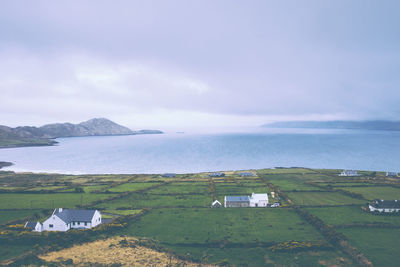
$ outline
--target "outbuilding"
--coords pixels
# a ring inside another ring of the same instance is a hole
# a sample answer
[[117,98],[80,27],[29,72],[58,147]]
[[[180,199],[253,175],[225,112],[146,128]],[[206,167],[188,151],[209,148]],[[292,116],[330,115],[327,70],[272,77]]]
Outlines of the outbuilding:
[[41,232],[43,231],[43,227],[41,223],[39,222],[27,221],[25,225],[25,228],[27,228],[33,231],[37,232]]
[[222,207],[222,204],[217,200],[215,200],[211,205],[212,208],[218,208]]
[[225,196],[224,201],[224,207],[249,207],[250,205],[250,198],[247,196]]

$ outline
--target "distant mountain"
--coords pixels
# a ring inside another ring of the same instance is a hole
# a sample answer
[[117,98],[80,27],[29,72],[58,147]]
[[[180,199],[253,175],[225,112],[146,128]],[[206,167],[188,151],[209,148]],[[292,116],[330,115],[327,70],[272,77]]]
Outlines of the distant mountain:
[[394,121],[377,120],[373,121],[296,121],[276,122],[263,125],[261,127],[276,128],[321,128],[330,129],[354,129],[377,130],[381,130],[400,131],[400,121]]
[[61,123],[49,124],[39,127],[25,126],[13,128],[0,125],[0,147],[30,146],[31,145],[50,145],[58,142],[50,139],[62,137],[94,136],[115,135],[155,134],[161,134],[164,132],[157,130],[143,130],[135,131],[104,118],[95,118],[78,124],[66,123]]

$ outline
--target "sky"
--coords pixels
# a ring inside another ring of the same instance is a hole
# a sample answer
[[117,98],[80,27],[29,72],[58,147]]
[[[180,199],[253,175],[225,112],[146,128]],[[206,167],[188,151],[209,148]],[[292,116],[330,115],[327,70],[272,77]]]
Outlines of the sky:
[[400,15],[400,1],[343,0],[287,1],[260,0],[248,1],[231,0],[205,1],[184,0],[108,1],[97,0],[31,1],[12,0],[0,2],[0,124],[12,126],[25,125],[37,126],[57,122],[79,122],[95,117],[105,117],[134,129],[151,128],[230,127],[257,126],[271,121],[292,120],[382,119],[397,120],[400,114]]

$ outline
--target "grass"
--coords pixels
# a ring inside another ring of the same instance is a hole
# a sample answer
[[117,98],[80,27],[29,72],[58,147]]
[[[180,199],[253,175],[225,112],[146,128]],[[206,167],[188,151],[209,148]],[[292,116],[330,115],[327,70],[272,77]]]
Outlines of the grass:
[[289,209],[272,209],[258,208],[248,209],[244,208],[230,209],[167,209],[153,210],[142,216],[140,221],[132,225],[126,230],[126,234],[134,236],[149,237],[164,242],[172,244],[183,243],[207,243],[220,240],[224,240],[235,243],[270,242],[276,242],[292,240],[322,240],[320,234],[309,225],[305,223],[293,212]]
[[0,209],[31,209],[29,208],[38,209],[51,209],[57,207],[72,208],[80,204],[81,204],[81,195],[82,197],[82,204],[85,205],[97,200],[107,198],[111,195],[103,194],[83,194],[65,193],[43,194],[20,194],[8,193],[6,194],[0,194]]
[[25,218],[30,217],[35,213],[35,211],[27,210],[9,210],[5,211],[4,210],[0,211],[0,225],[14,220],[21,219]]
[[128,183],[122,184],[112,188],[108,189],[111,192],[131,192],[140,190],[144,189],[157,185],[162,184],[160,183],[156,183],[152,182],[144,183],[136,182],[138,183]]
[[357,247],[375,266],[379,266],[394,267],[399,266],[398,257],[399,244],[400,236],[400,231],[391,229],[379,229],[357,228],[347,228],[340,231],[347,236],[351,244]]
[[1,262],[10,258],[18,256],[25,252],[30,250],[32,249],[32,245],[25,245],[21,244],[17,245],[1,244],[0,245],[0,265],[2,265]]
[[361,204],[365,203],[365,201],[353,198],[350,197],[337,192],[291,192],[287,193],[288,197],[297,205],[336,205],[357,204]]
[[315,215],[321,219],[326,223],[332,225],[345,225],[352,224],[381,223],[385,223],[400,226],[400,216],[392,216],[376,215],[372,214],[362,211],[360,207],[352,207],[334,207],[312,208],[307,208],[306,210]]
[[191,194],[196,193],[208,194],[208,188],[206,183],[173,183],[166,185],[156,188],[147,191],[148,194]]
[[212,201],[211,197],[207,195],[160,195],[138,194],[132,194],[134,195],[127,196],[123,198],[103,203],[96,206],[99,208],[113,209],[120,208],[134,208],[136,209],[154,207],[152,208],[169,207],[208,207],[211,205]]
[[400,199],[400,188],[395,188],[387,186],[376,186],[372,187],[341,187],[341,189],[352,192],[362,194],[367,200],[382,199],[389,200]]
[[267,177],[267,180],[271,183],[280,188],[280,190],[285,191],[300,190],[298,191],[304,190],[308,190],[306,191],[313,190],[322,190],[318,188],[304,183],[304,181],[296,179],[280,178],[276,177],[270,178],[272,177]]

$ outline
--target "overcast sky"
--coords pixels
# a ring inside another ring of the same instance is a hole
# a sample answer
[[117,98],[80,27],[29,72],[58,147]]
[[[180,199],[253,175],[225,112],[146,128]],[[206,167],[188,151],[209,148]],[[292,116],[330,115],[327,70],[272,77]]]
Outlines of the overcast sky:
[[55,122],[79,122],[94,117],[106,117],[135,129],[139,128],[256,126],[272,120],[326,119],[400,119],[400,1],[337,0],[293,1],[222,1],[172,1],[168,0],[150,1],[51,1],[0,1],[0,125],[39,125]]

